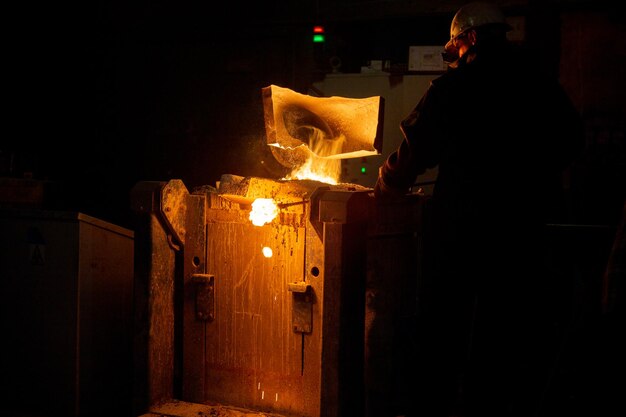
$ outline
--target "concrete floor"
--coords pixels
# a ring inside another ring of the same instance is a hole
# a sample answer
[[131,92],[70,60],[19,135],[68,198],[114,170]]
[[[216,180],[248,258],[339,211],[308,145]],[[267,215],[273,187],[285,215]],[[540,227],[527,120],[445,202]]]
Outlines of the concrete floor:
[[219,405],[207,405],[174,400],[151,407],[151,411],[138,417],[285,417],[278,414],[266,413]]

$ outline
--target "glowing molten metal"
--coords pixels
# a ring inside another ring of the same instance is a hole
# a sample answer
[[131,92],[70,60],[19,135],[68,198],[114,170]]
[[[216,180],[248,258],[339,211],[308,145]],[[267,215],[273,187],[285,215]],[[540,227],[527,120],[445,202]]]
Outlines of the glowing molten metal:
[[338,183],[341,172],[341,160],[332,156],[341,153],[346,138],[342,135],[336,138],[328,138],[324,132],[312,126],[305,127],[300,130],[306,133],[308,143],[307,150],[303,152],[309,155],[303,164],[294,168],[290,174],[284,179],[289,180],[297,179],[302,180],[309,179],[335,185]]
[[262,226],[267,223],[270,223],[278,214],[278,207],[274,200],[270,198],[257,198],[252,204],[252,209],[249,216],[250,221],[256,226]]
[[[286,177],[287,180],[298,179],[302,180],[307,179],[313,180],[335,185],[337,184],[340,172],[340,163],[338,160],[334,160],[329,164],[320,164],[314,165],[313,159],[309,159],[304,165],[295,170]],[[329,165],[333,165],[332,169],[329,170],[325,170]],[[336,164],[339,168],[334,167]]]

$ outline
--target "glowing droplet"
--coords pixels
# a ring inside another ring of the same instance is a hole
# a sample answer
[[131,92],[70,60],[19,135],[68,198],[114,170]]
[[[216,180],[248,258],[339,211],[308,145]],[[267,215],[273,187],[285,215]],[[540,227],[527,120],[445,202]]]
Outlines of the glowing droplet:
[[278,207],[274,200],[270,198],[257,198],[252,204],[252,209],[250,213],[249,218],[255,226],[262,226],[267,223],[270,223],[278,214]]
[[263,255],[267,258],[269,258],[273,256],[273,252],[271,248],[266,246],[267,247],[263,247],[262,250]]

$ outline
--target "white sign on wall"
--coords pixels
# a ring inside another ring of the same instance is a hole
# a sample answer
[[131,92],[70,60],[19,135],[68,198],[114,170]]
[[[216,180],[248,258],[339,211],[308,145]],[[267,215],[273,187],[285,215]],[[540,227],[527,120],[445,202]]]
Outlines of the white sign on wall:
[[444,49],[443,46],[409,46],[409,52],[408,71],[446,71],[446,65],[443,60],[442,54]]

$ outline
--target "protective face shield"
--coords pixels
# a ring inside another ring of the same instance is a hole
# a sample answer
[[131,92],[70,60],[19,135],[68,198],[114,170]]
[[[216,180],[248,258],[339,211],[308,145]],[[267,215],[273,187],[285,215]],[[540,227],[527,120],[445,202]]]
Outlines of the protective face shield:
[[506,23],[504,14],[499,7],[493,4],[478,2],[474,2],[461,7],[456,13],[453,18],[450,29],[450,39],[446,44],[444,48],[444,61],[449,63],[458,60],[459,56],[456,44],[456,40],[461,37],[469,30],[488,24],[499,24],[509,29],[511,27]]

